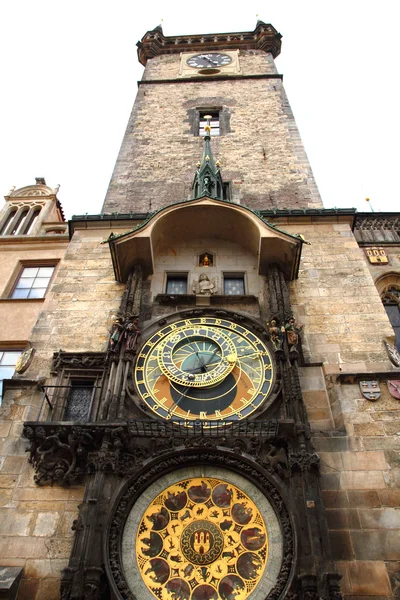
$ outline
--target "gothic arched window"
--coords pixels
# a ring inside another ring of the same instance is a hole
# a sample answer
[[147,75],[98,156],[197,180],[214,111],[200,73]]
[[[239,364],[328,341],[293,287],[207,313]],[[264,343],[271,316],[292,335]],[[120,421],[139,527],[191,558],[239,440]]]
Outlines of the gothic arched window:
[[395,333],[395,344],[398,351],[400,351],[400,286],[392,285],[382,292],[381,297],[382,301],[391,324]]

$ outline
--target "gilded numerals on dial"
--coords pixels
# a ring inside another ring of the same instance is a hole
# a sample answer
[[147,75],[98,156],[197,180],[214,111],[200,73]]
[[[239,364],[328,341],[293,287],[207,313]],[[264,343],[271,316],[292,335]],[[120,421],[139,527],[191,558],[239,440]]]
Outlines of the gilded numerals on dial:
[[247,417],[267,402],[270,396],[275,375],[273,361],[267,345],[251,331],[240,325],[227,320],[210,317],[202,317],[178,321],[161,329],[146,342],[138,356],[134,373],[137,390],[142,399],[160,418],[180,421],[186,425],[198,419],[205,421],[237,421]]

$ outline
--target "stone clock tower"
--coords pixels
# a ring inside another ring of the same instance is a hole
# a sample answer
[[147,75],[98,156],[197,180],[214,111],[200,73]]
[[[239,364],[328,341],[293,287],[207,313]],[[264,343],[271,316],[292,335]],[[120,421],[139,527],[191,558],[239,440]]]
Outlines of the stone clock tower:
[[[62,551],[61,600],[340,600],[341,571],[346,590],[365,593],[364,579],[389,593],[391,568],[362,559],[365,545],[355,532],[350,544],[350,517],[332,507],[335,488],[341,503],[362,501],[346,491],[366,484],[362,476],[323,479],[316,447],[324,452],[325,465],[340,472],[329,452],[353,455],[341,463],[374,470],[370,486],[385,485],[376,473],[389,467],[375,445],[362,460],[362,444],[352,445],[346,411],[349,394],[357,394],[360,372],[385,378],[392,369],[381,340],[394,335],[352,231],[354,211],[324,209],[273,59],[280,53],[281,37],[272,25],[259,22],[252,32],[166,37],[160,27],[146,33],[138,45],[138,56],[145,69],[101,214],[74,217],[69,224],[71,239],[31,338],[35,353],[28,369],[15,380],[38,411],[34,420],[25,422],[24,435],[28,440],[36,485],[49,486],[58,511],[69,510],[75,537],[65,540],[58,528],[50,541],[54,562]],[[368,339],[359,344],[361,325],[368,322]],[[31,470],[20,481],[31,489]],[[362,312],[355,304],[362,285]],[[372,328],[369,321],[379,318],[380,327]],[[49,490],[35,490],[35,500]]]
[[138,44],[138,56],[145,69],[103,208],[104,212],[151,211],[189,197],[194,166],[201,156],[204,115],[212,114],[212,132],[214,153],[221,161],[228,199],[255,209],[280,208],[318,208],[322,205],[304,149],[274,61],[281,48],[281,36],[272,26],[259,22],[253,32],[217,35],[165,37],[160,27],[148,32]]

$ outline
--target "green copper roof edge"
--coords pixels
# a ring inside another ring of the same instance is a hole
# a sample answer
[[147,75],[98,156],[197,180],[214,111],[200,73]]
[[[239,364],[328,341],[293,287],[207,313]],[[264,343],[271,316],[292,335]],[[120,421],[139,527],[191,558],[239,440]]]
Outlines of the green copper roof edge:
[[[194,202],[197,202],[203,198],[209,198],[205,195],[198,198],[178,201],[170,204],[164,207],[162,207],[151,213],[148,216],[144,221],[132,229],[120,234],[115,234],[111,233],[109,237],[101,243],[111,243],[139,230],[146,226],[157,214],[168,208]],[[304,241],[300,236],[300,234],[291,234],[270,223],[263,218],[261,212],[250,208],[245,205],[232,203],[231,201],[223,199],[211,198],[211,200],[232,206],[238,206],[253,214],[265,225],[274,230],[303,243]]]

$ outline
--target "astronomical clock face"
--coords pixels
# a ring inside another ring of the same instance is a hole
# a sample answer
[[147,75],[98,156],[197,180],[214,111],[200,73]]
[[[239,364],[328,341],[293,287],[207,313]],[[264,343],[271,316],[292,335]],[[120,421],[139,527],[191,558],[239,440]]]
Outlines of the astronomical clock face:
[[193,470],[192,475],[181,478],[175,474],[167,475],[149,488],[132,508],[123,533],[122,548],[124,574],[136,596],[148,600],[154,597],[163,600],[223,600],[264,599],[275,583],[279,573],[282,559],[282,538],[274,510],[263,495],[249,482],[239,475],[229,473],[223,469],[216,469],[214,475],[210,466],[202,476],[200,467]]
[[274,378],[273,360],[267,346],[252,332],[240,325],[227,320],[210,317],[180,320],[165,327],[149,338],[140,351],[135,367],[135,382],[140,397],[155,414],[162,418],[182,421],[188,424],[193,420],[226,421],[237,421],[248,417],[266,401],[270,395]]

